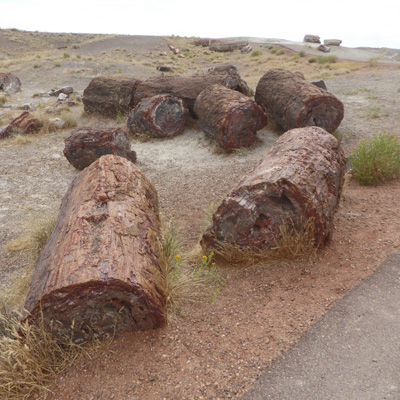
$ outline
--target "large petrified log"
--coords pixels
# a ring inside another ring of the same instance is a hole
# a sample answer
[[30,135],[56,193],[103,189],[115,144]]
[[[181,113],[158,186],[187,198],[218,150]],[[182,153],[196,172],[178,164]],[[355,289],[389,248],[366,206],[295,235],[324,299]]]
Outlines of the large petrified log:
[[140,103],[143,99],[152,97],[159,94],[170,94],[183,100],[189,109],[192,117],[196,117],[194,110],[194,106],[197,96],[207,87],[213,84],[219,83],[231,89],[235,90],[242,87],[242,81],[225,73],[223,74],[201,74],[187,77],[175,76],[160,76],[150,78],[138,84],[134,97],[134,104],[135,106]]
[[36,118],[30,113],[26,111],[12,121],[6,126],[0,129],[0,139],[4,138],[14,133],[30,134],[39,131],[43,125],[41,121]]
[[290,129],[308,126],[319,126],[330,132],[336,131],[342,120],[344,115],[344,108],[342,102],[332,94],[314,85],[305,79],[302,73],[298,72],[293,73],[289,71],[280,69],[270,69],[260,80],[256,88],[255,101],[262,106],[269,116],[285,131]]
[[49,240],[40,255],[33,274],[25,305],[30,314],[29,318],[33,321],[42,316],[46,327],[53,326],[53,331],[57,336],[72,332],[76,341],[90,339],[92,334],[100,336],[109,333],[131,330],[155,328],[165,323],[165,298],[158,285],[161,274],[159,261],[160,255],[159,241],[160,233],[157,193],[152,185],[134,164],[124,158],[106,154],[76,176],[63,199],[57,223]]
[[130,113],[127,123],[128,130],[132,133],[143,133],[152,137],[171,137],[182,133],[188,114],[188,109],[183,100],[167,94],[163,94],[142,100]]
[[298,230],[311,219],[315,228],[315,246],[322,246],[332,233],[334,215],[337,208],[343,187],[346,162],[344,153],[335,137],[319,127],[308,127],[306,128],[294,129],[283,134],[256,167],[241,179],[235,188],[221,204],[213,216],[213,224],[203,236],[201,243],[203,248],[216,249],[227,244],[231,244],[258,252],[262,252],[276,246],[281,234],[281,228],[285,226],[293,226]]
[[216,75],[226,74],[232,78],[232,83],[235,87],[235,90],[240,92],[249,97],[250,91],[246,82],[242,79],[236,66],[229,64],[223,64],[209,69],[208,72],[209,74]]
[[120,112],[123,114],[127,114],[132,107],[133,109],[133,101],[135,90],[140,81],[132,78],[97,77],[92,79],[88,86],[84,91],[82,100],[84,104],[84,110],[89,113],[94,113],[114,118]]
[[306,34],[303,39],[303,42],[310,43],[315,43],[320,44],[320,36],[316,35]]
[[226,41],[214,40],[216,41],[211,41],[209,46],[210,50],[218,52],[231,52],[236,50],[240,50],[244,47],[248,45],[248,41]]
[[260,106],[259,106],[251,99],[241,93],[232,90],[218,84],[215,84],[204,89],[197,98],[194,109],[199,119],[199,126],[210,136],[215,139],[218,143],[225,151],[229,152],[242,147],[249,147],[255,140],[257,131],[263,128],[268,122],[267,117]]
[[336,39],[325,39],[324,41],[324,45],[329,46],[340,46],[340,45],[342,42],[342,40]]
[[199,38],[201,39],[197,39],[190,43],[196,46],[207,47],[208,47],[210,43],[210,39],[208,38]]
[[0,73],[0,91],[7,92],[5,93],[11,94],[18,93],[21,89],[21,83],[20,79],[16,76],[10,73]]
[[102,156],[108,154],[113,154],[127,159],[132,162],[136,162],[136,153],[131,150],[129,139],[125,131],[119,128],[115,129],[106,129],[80,128],[71,132],[70,136],[65,139],[65,147],[63,152],[68,161],[76,168],[80,170],[85,168]]

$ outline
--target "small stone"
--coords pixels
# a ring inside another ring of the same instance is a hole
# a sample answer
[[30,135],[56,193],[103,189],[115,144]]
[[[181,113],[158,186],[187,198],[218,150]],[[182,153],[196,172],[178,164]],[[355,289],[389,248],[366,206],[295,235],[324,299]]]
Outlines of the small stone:
[[58,96],[58,100],[61,101],[65,101],[68,97],[69,96],[63,93],[60,93]]
[[65,123],[65,121],[59,118],[49,119],[49,123],[59,129],[62,129],[64,127]]

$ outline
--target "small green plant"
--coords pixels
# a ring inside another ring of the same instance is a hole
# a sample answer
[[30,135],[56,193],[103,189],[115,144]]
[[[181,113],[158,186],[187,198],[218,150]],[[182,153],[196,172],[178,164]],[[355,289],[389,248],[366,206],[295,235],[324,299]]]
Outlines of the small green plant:
[[376,67],[378,65],[379,57],[372,57],[374,58],[370,58],[368,61],[369,65],[373,67]]
[[320,56],[317,58],[317,62],[320,64],[327,64],[336,63],[338,59],[339,58],[335,55],[329,55],[325,56]]
[[59,61],[55,61],[54,63],[54,67],[61,67],[61,62]]
[[306,54],[304,50],[302,50],[299,52],[299,56],[301,57],[304,57]]
[[70,56],[70,54],[66,52],[63,53],[63,58],[66,59],[68,59]]
[[272,50],[274,47],[275,46],[269,45],[266,47],[270,50]]
[[291,57],[290,60],[291,61],[298,62],[299,58],[300,58],[299,55],[295,55]]
[[0,106],[3,106],[7,101],[7,97],[5,95],[1,95],[0,98]]
[[120,124],[124,122],[124,115],[121,110],[117,110],[116,119],[117,123]]
[[277,56],[284,54],[285,54],[285,51],[283,49],[279,49],[275,54]]
[[77,59],[81,59],[81,55],[77,54],[75,56]]
[[255,50],[251,52],[250,56],[253,57],[257,57],[262,55],[262,51],[260,50]]
[[64,122],[64,129],[73,128],[77,126],[77,121],[74,115],[70,112],[65,111],[61,113],[60,117]]
[[34,56],[38,59],[40,59],[42,57],[39,55]]
[[273,48],[269,51],[271,51],[271,53],[276,54],[278,50],[275,48]]
[[309,58],[308,62],[311,63],[316,63],[317,61],[317,57],[314,56],[314,57]]
[[350,157],[350,162],[352,170],[352,176],[362,185],[372,185],[385,182],[400,176],[400,147],[399,138],[390,133],[382,132],[381,134],[375,135],[370,139],[364,139],[355,150]]
[[366,117],[369,118],[373,119],[378,118],[381,116],[381,107],[377,105],[372,105],[374,106],[368,106],[367,112],[366,113]]

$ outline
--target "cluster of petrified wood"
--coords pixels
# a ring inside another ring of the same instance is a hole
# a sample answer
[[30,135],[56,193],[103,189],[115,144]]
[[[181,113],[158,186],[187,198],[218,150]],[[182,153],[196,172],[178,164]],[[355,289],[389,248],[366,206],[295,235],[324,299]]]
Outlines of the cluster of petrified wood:
[[[112,154],[104,155],[92,145],[93,133],[82,128],[76,135],[81,135],[92,150],[92,159],[78,166],[82,170],[75,178],[64,197],[56,226],[37,262],[25,306],[33,321],[42,315],[46,325],[52,327],[54,333],[61,334],[72,332],[76,341],[107,333],[159,327],[166,322],[166,295],[163,284],[162,251],[157,194],[153,186],[133,163],[136,155],[120,144],[126,141],[126,134],[121,130],[110,130],[102,135],[107,138]],[[256,97],[272,117],[280,119],[283,127],[293,123],[304,126],[285,132],[258,164],[244,176],[221,204],[213,216],[213,224],[203,235],[201,245],[206,252],[232,245],[258,252],[265,252],[275,246],[281,235],[281,228],[289,224],[298,229],[309,220],[313,221],[316,247],[323,245],[332,234],[334,217],[343,187],[346,159],[337,139],[322,127],[303,125],[331,124],[334,113],[329,111],[332,105],[343,112],[334,97],[308,85],[299,74],[284,74],[288,82],[287,101],[280,100],[275,108],[267,93],[276,83],[273,74],[282,72],[273,71],[264,75],[258,86]],[[212,115],[231,110],[227,104],[234,104],[232,115],[233,125],[240,125],[246,116],[250,120],[244,126],[254,130],[265,117],[263,111],[255,102],[250,108],[246,108],[250,98],[219,85],[216,93],[212,85],[203,89],[192,102],[185,101],[199,117],[201,125],[208,131],[216,128],[202,112],[204,99],[211,98],[219,108],[208,112]],[[302,84],[312,94],[311,99],[295,90]],[[138,89],[142,85],[148,89],[151,85],[146,82],[136,85],[136,93],[145,93]],[[300,104],[309,108],[293,117]],[[74,141],[71,137],[66,139],[66,148],[73,146]],[[106,98],[105,107],[116,109]],[[227,90],[229,94],[229,102],[225,102]],[[330,100],[317,101],[325,96]],[[129,109],[130,100],[124,104]]]

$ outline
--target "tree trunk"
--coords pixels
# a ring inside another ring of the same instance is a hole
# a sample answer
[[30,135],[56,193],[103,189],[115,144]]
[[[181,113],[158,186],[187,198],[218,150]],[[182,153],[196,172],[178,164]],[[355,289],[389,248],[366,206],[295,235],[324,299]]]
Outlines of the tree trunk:
[[128,130],[132,133],[143,133],[153,137],[171,137],[181,134],[184,128],[188,113],[188,108],[182,100],[171,95],[163,94],[142,100],[130,113],[127,124]]
[[210,40],[211,39],[205,38],[200,38],[202,39],[197,39],[190,43],[196,46],[207,47],[209,46]]
[[284,130],[309,126],[319,126],[331,133],[337,129],[343,119],[344,109],[342,102],[332,94],[308,82],[300,72],[293,73],[282,69],[273,69],[264,74],[257,85],[255,97],[256,102],[262,106],[269,116]]
[[241,179],[236,187],[221,204],[213,216],[213,224],[202,237],[201,246],[209,250],[231,244],[244,248],[249,248],[256,252],[262,252],[274,247],[279,239],[282,226],[293,226],[299,230],[311,218],[315,229],[315,246],[322,246],[331,235],[333,228],[333,218],[339,202],[343,186],[346,167],[346,158],[337,139],[319,127],[308,127],[289,131],[282,135],[256,167]]
[[217,84],[208,87],[198,95],[194,108],[195,112],[199,119],[199,125],[204,131],[217,141],[220,146],[227,152],[231,152],[235,149],[251,146],[255,140],[257,131],[263,128],[268,123],[267,118],[261,107],[256,104],[253,100],[242,94],[227,88],[221,85]]
[[28,317],[34,321],[42,316],[46,327],[53,325],[53,331],[57,336],[72,332],[76,342],[90,339],[92,334],[101,336],[107,333],[118,332],[159,327],[165,322],[165,297],[158,285],[161,281],[159,237],[160,233],[157,193],[152,185],[133,163],[123,158],[106,154],[77,175],[63,199],[57,223],[48,242],[42,251],[36,265],[27,297],[25,307],[32,314]]
[[251,95],[250,94],[250,91],[247,84],[241,77],[238,70],[234,65],[230,64],[223,64],[209,69],[208,72],[209,74],[216,75],[226,74],[232,77],[236,85],[235,90],[247,96]]
[[336,39],[325,39],[324,41],[324,45],[329,46],[340,46],[340,45],[342,42],[342,40]]
[[159,94],[169,94],[183,100],[189,109],[192,117],[196,118],[194,110],[194,106],[197,96],[207,87],[213,84],[219,83],[231,89],[235,90],[243,85],[237,78],[236,78],[226,74],[217,75],[209,74],[204,74],[202,75],[196,75],[188,77],[174,76],[162,76],[150,78],[142,82],[137,86],[134,98],[134,106],[138,105],[143,99],[152,97]]
[[38,131],[42,128],[43,124],[36,118],[32,114],[26,111],[16,118],[9,124],[1,129],[0,130],[0,139],[4,138],[14,133],[30,134],[34,133]]
[[244,47],[248,45],[248,41],[213,41],[215,42],[210,42],[210,47],[209,45],[210,50],[218,52],[231,52],[235,50],[240,50]]
[[0,91],[3,91],[9,94],[11,94],[18,93],[21,89],[21,83],[20,79],[16,76],[10,73],[0,73]]
[[137,79],[125,78],[101,77],[97,77],[92,79],[88,86],[84,91],[82,100],[84,104],[84,110],[89,113],[93,113],[103,115],[108,117],[115,118],[119,112],[123,114],[127,114],[133,106],[133,99],[136,87],[141,82]]
[[114,128],[98,130],[91,128],[81,128],[71,132],[70,136],[65,139],[65,147],[63,152],[68,161],[76,168],[80,170],[85,168],[102,156],[108,154],[113,154],[127,159],[132,162],[136,162],[136,153],[130,149],[130,143],[127,135],[125,131],[119,128],[113,129]]

